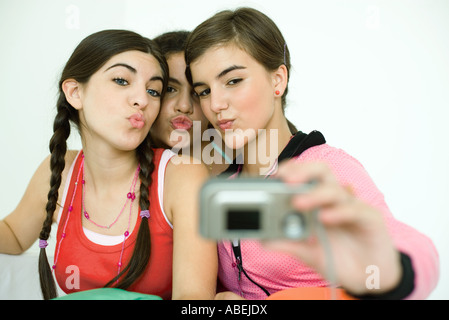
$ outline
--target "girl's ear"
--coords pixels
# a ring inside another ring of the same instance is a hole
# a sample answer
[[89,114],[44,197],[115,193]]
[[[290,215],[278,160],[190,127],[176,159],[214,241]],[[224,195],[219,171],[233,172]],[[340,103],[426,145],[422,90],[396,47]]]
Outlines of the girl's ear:
[[288,83],[288,72],[287,67],[283,64],[281,65],[280,65],[278,69],[272,73],[273,77],[274,92],[275,92],[277,96],[281,96],[283,95]]
[[67,101],[77,110],[81,110],[82,108],[82,102],[80,93],[81,89],[81,87],[80,83],[73,79],[66,79],[62,84],[62,89],[65,95]]

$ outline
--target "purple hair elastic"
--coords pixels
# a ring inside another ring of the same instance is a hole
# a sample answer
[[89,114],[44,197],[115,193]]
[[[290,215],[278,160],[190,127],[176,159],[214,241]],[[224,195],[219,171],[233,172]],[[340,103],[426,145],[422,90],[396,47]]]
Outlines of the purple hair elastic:
[[150,218],[150,214],[149,210],[142,210],[140,213],[140,217],[142,218],[146,217],[148,219]]
[[40,239],[39,240],[39,248],[46,248],[48,244],[46,240]]

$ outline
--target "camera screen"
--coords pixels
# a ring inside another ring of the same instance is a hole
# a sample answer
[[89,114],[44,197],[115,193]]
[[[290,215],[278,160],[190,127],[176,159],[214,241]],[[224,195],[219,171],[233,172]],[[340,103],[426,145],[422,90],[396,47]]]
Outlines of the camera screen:
[[230,209],[227,213],[227,230],[258,230],[260,227],[260,212],[257,210],[238,210]]

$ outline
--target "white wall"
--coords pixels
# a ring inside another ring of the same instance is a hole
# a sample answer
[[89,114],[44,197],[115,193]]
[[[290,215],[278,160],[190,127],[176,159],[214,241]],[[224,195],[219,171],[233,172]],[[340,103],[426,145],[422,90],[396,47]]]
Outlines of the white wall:
[[[290,85],[288,116],[303,132],[317,129],[323,132],[330,144],[346,150],[362,162],[385,195],[392,211],[396,217],[430,236],[436,245],[441,258],[441,273],[439,285],[430,297],[434,299],[449,299],[449,237],[446,230],[449,226],[449,215],[446,204],[449,194],[449,153],[446,126],[449,114],[449,0],[398,1],[326,0],[228,1],[223,5],[211,1],[89,0],[0,0],[0,146],[1,150],[0,183],[0,219],[14,209],[21,197],[33,172],[48,153],[48,142],[51,136],[57,81],[65,61],[81,39],[93,32],[108,28],[131,29],[149,37],[175,29],[191,29],[218,10],[248,5],[264,11],[277,23],[286,38],[292,57],[293,68]],[[71,148],[80,148],[79,140],[73,137],[70,142]]]

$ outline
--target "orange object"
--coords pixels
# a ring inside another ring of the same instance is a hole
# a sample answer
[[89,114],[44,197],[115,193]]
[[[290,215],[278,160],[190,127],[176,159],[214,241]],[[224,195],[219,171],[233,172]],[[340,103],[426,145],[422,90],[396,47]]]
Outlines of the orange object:
[[[282,290],[270,295],[266,300],[333,300],[331,299],[340,300],[358,300],[353,297],[348,295],[343,289],[337,288],[333,289],[328,287],[302,287],[300,288],[293,288]],[[335,293],[335,297],[333,297],[333,290]]]

